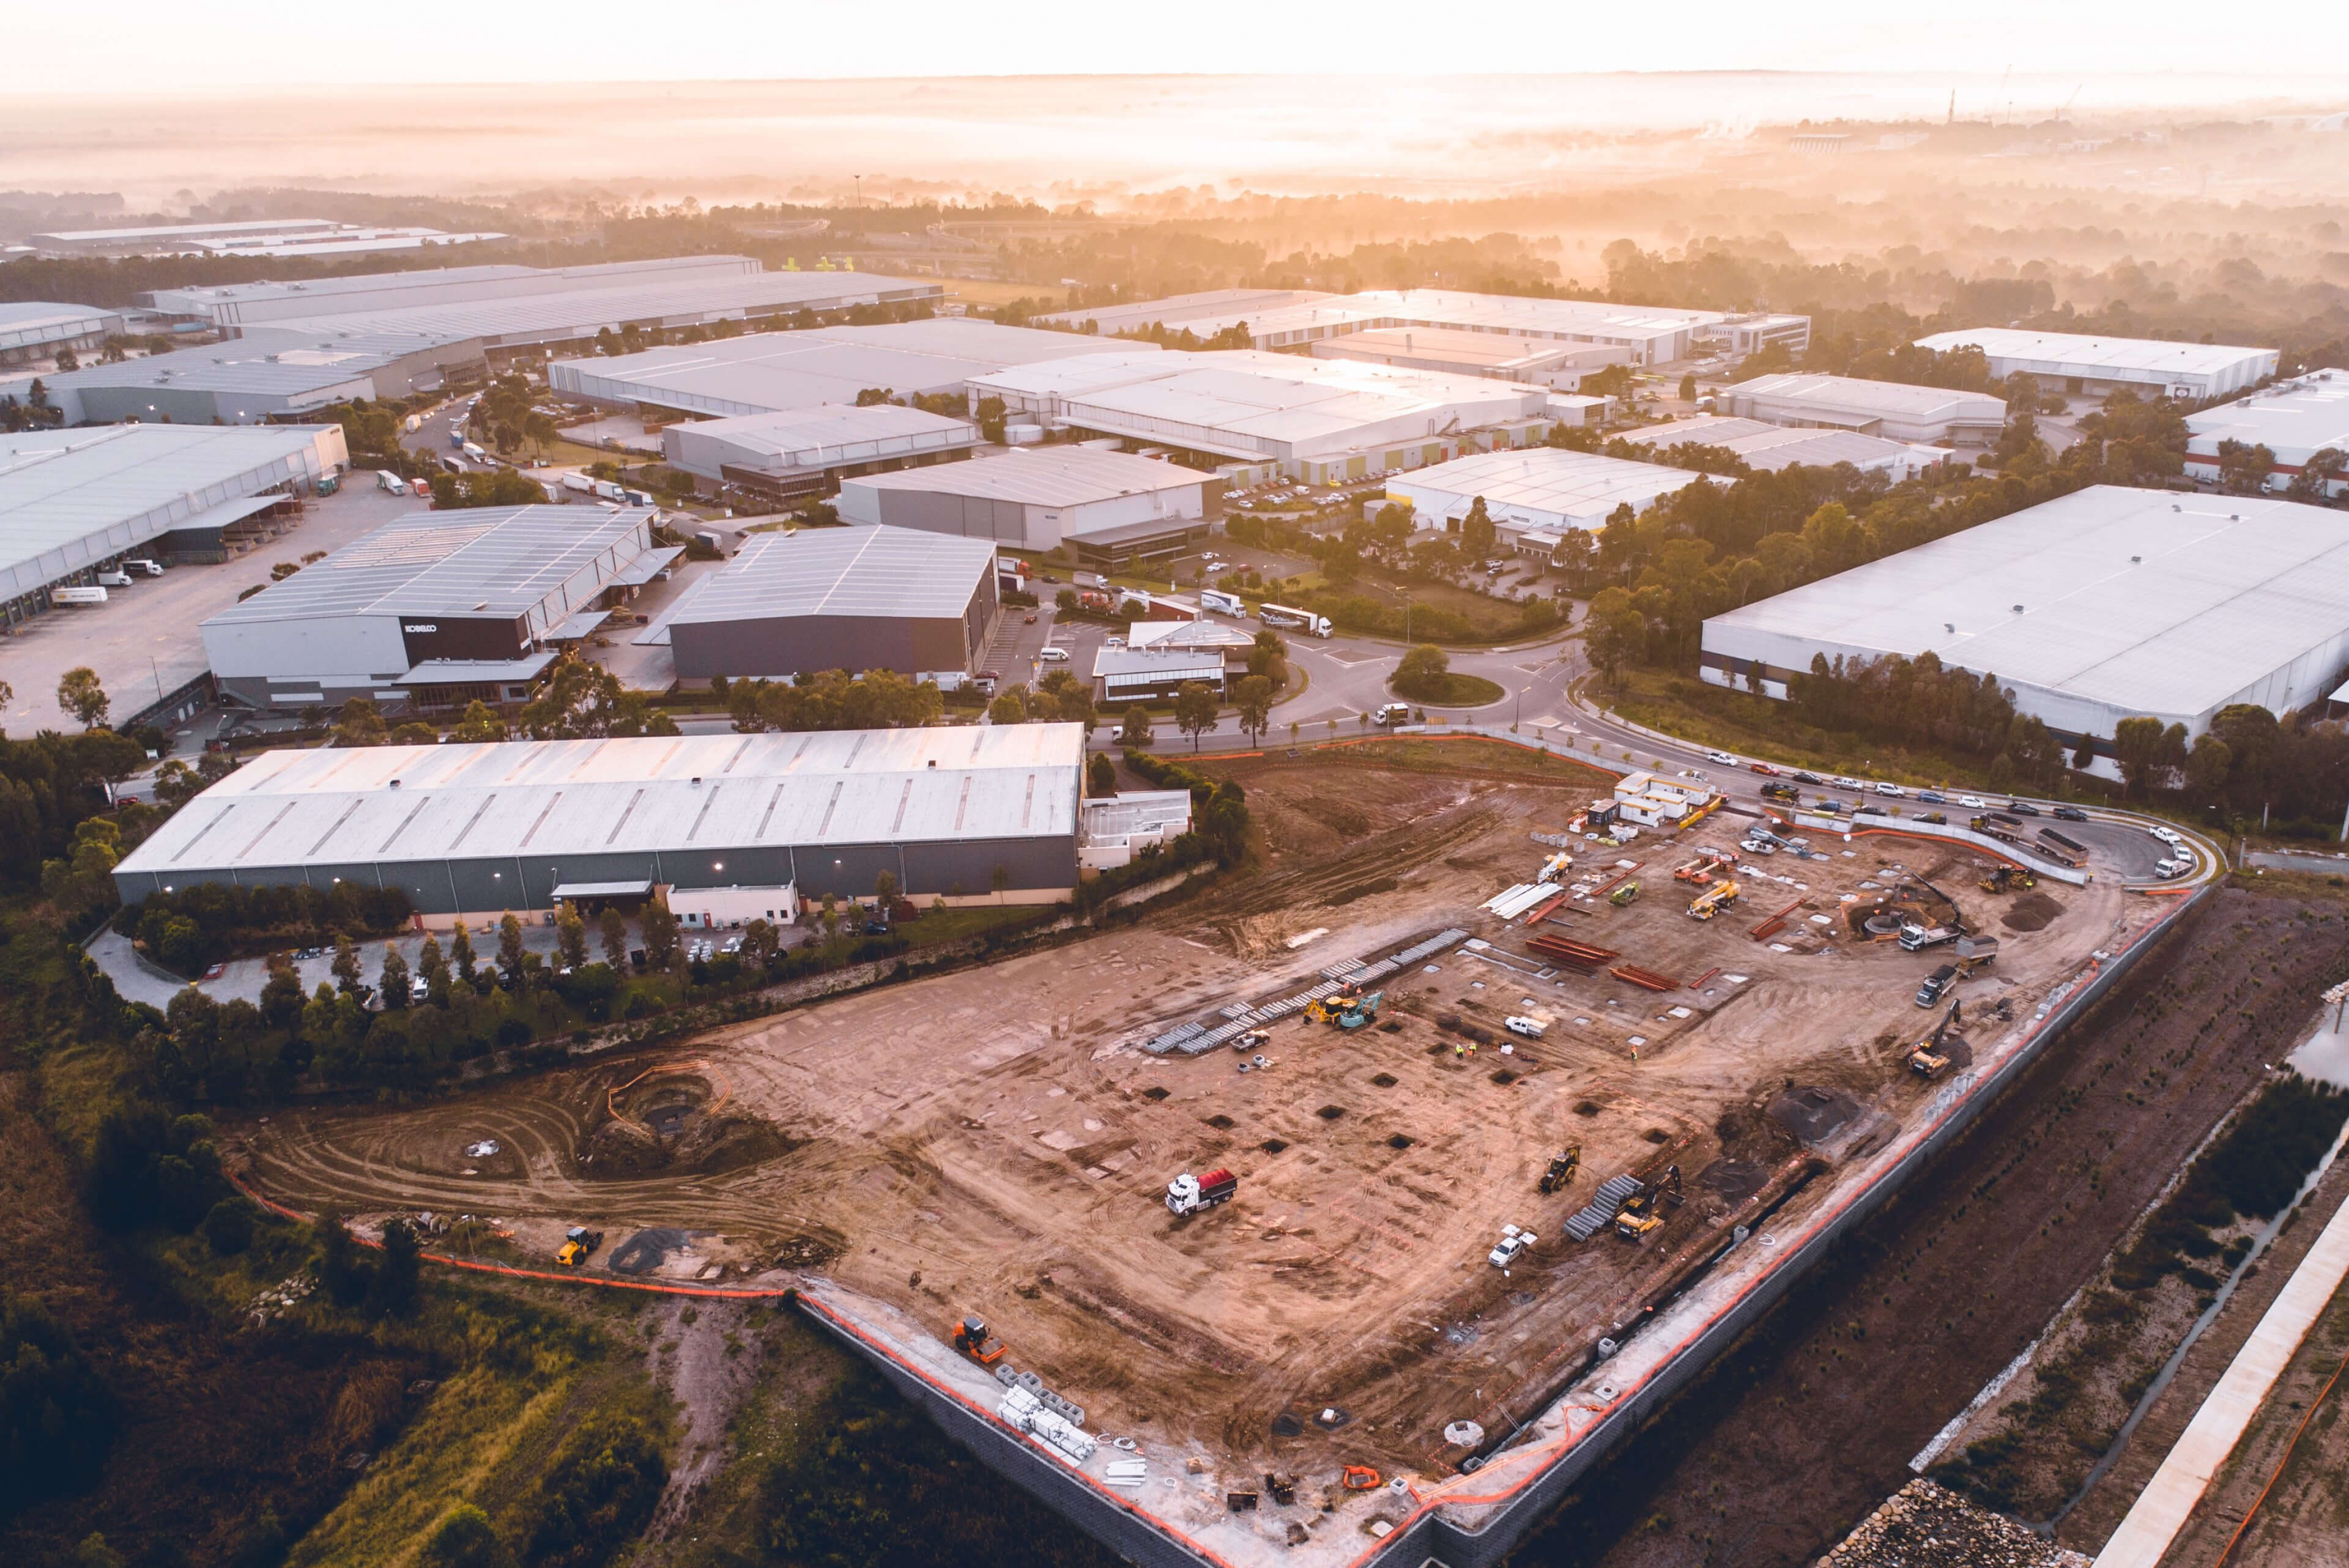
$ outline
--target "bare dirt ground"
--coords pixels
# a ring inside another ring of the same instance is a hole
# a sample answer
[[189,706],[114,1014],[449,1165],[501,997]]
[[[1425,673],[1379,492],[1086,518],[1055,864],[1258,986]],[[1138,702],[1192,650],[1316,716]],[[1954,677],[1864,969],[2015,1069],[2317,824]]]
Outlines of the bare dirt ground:
[[[1705,1241],[1784,1192],[1806,1161],[1861,1154],[1933,1089],[1904,1070],[1905,1047],[1930,1024],[1910,995],[1936,957],[1849,938],[1843,898],[1871,902],[1910,872],[1936,877],[1980,929],[1998,930],[2004,909],[1940,848],[1887,837],[1821,844],[1826,860],[1764,861],[1739,906],[1704,924],[1670,872],[1696,846],[1734,843],[1734,819],[1597,857],[1637,861],[1645,895],[1547,924],[1685,983],[1662,996],[1608,976],[1551,972],[1478,903],[1539,866],[1529,831],[1557,831],[1599,784],[1262,761],[1240,769],[1269,851],[1264,870],[1138,924],[979,970],[847,996],[649,1054],[418,1108],[301,1114],[243,1130],[263,1187],[294,1203],[494,1213],[542,1258],[571,1221],[608,1231],[597,1266],[645,1265],[670,1277],[736,1279],[774,1264],[812,1269],[947,1328],[965,1311],[984,1315],[1020,1364],[1088,1408],[1090,1427],[1303,1465],[1363,1458],[1399,1470],[1443,1462],[1442,1425],[1464,1414],[1521,1412],[1570,1360],[1675,1274]],[[1490,960],[1456,949],[1386,986],[1388,1032],[1282,1022],[1253,1072],[1230,1053],[1161,1060],[1133,1047],[1160,1028],[1235,1001],[1294,994],[1340,958],[1375,958],[1450,923],[1494,943]],[[1998,967],[1967,985],[1971,1010],[2013,992],[2024,1006],[2150,906],[2102,886],[2056,890],[2044,930],[2005,939]],[[1568,1241],[1559,1227],[1605,1176],[1682,1166],[1691,1196],[1644,1243]],[[1222,1163],[1242,1179],[1233,1204],[1183,1221],[1162,1206],[1167,1180]],[[1517,1012],[1551,1019],[1545,1039],[1461,1056],[1439,1018],[1497,1026]],[[1842,1107],[1807,1149],[1766,1112],[1796,1085]],[[1484,1261],[1506,1222],[1535,1229],[1542,1243],[1507,1275]],[[1535,1192],[1545,1162],[1569,1140],[1582,1144],[1583,1175],[1554,1198]],[[1747,928],[1797,900],[1785,934],[1756,943]],[[1342,1412],[1340,1434],[1295,1418],[1330,1407]],[[500,1141],[496,1158],[464,1155],[481,1138]]]
[[[1908,1459],[2042,1331],[2219,1119],[2255,1086],[2302,1026],[2316,993],[2345,955],[2341,924],[2306,925],[2297,903],[2229,890],[2209,901],[2140,964],[2126,988],[2033,1066],[1963,1140],[1808,1278],[1692,1390],[1594,1476],[1517,1555],[1522,1563],[1605,1563],[1609,1568],[1806,1564],[1908,1480]],[[2262,983],[2241,998],[2228,995],[2256,957]]]

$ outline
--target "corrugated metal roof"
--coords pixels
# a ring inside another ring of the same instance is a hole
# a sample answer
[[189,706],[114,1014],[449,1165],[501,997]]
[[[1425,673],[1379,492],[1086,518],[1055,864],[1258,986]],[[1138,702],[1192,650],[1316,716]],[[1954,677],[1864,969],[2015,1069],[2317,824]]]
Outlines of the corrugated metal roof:
[[2327,448],[2349,452],[2349,371],[2327,368],[2277,385],[2236,401],[2187,417],[2189,454],[2214,459],[2221,440],[2268,446],[2279,462],[2298,467],[2316,451]]
[[1626,501],[1640,511],[1661,496],[1685,487],[1699,476],[1662,466],[1548,447],[1482,452],[1389,478],[1387,491],[1431,516],[1464,517],[1477,496],[1485,499],[1488,514],[1497,522],[1521,521],[1537,523],[1601,518]]
[[856,407],[844,402],[750,415],[691,421],[672,426],[663,432],[664,449],[671,461],[684,461],[717,451],[722,460],[777,471],[798,468],[824,469],[886,458],[968,448],[978,444],[978,431],[968,421],[892,403]]
[[880,387],[898,395],[957,393],[970,377],[1010,366],[1135,347],[1069,334],[959,318],[943,318],[892,324],[758,334],[692,345],[667,346],[627,356],[554,361],[549,384],[558,391],[730,416],[812,408],[823,404],[853,405],[860,391]]
[[1072,506],[1133,494],[1200,486],[1213,476],[1152,459],[1076,446],[1019,449],[971,460],[861,477],[845,481],[843,487],[962,496],[1044,506]]
[[119,312],[94,306],[51,302],[0,303],[0,346],[16,347],[33,346],[82,336],[96,332],[119,332],[124,325]]
[[347,461],[339,427],[215,427],[136,425],[0,435],[0,598],[33,590],[97,559],[143,543],[218,506]]
[[2076,375],[2115,370],[2150,375],[2179,374],[2207,376],[2254,366],[2261,360],[2274,360],[2274,349],[2069,334],[2015,328],[1982,327],[1945,332],[1916,339],[1917,346],[1945,353],[1957,347],[1979,346],[1989,358],[2020,360],[2068,368]]
[[752,258],[719,255],[667,258],[544,269],[512,263],[491,263],[286,281],[260,281],[154,290],[141,296],[150,307],[171,314],[221,314],[223,319],[239,319],[234,308],[278,304],[317,304],[307,315],[333,306],[336,297],[383,293],[413,297],[419,304],[432,294],[446,295],[477,290],[547,293],[610,287],[666,273],[702,272],[753,273],[761,269]]
[[205,621],[206,626],[371,614],[523,615],[599,556],[609,558],[608,583],[649,549],[649,510],[539,505],[512,508],[419,511],[395,520]]
[[2349,514],[2300,503],[2099,486],[2028,509],[1708,620],[1705,646],[1744,631],[1912,656],[1930,649],[1946,663],[2137,714],[2196,716],[2349,633]]
[[1787,372],[1763,376],[1727,387],[1730,396],[1759,398],[1826,415],[1892,416],[1913,419],[1983,418],[2003,421],[2005,407],[2003,400],[1992,395],[1846,377]]
[[1847,429],[1779,426],[1741,418],[1702,416],[1645,428],[1625,434],[1624,440],[1653,449],[1688,443],[1721,448],[1743,459],[1754,469],[1775,472],[1797,464],[1827,468],[1845,461],[1863,469],[1891,465],[1923,466],[1945,459],[1947,453]]
[[1081,726],[1059,724],[275,751],[261,756],[191,801],[121,862],[120,872],[160,876],[315,865],[527,857],[533,865],[559,866],[568,857],[621,852],[700,854],[750,847],[969,841],[1074,835],[1084,741]]
[[705,575],[657,627],[807,615],[960,619],[983,581],[996,570],[994,542],[877,525],[810,529],[751,536],[735,559],[719,571]]

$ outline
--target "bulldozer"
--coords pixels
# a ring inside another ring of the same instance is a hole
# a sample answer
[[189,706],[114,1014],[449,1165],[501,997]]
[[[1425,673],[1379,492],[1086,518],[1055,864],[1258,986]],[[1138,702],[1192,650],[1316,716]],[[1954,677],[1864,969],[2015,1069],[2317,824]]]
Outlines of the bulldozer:
[[1538,1191],[1544,1195],[1553,1194],[1569,1184],[1579,1165],[1581,1155],[1581,1145],[1578,1142],[1568,1146],[1562,1153],[1550,1161],[1538,1183]]
[[1950,1068],[1952,1058],[1944,1048],[1961,1019],[1962,1000],[1955,999],[1949,1013],[1930,1037],[1914,1047],[1908,1058],[1910,1070],[1929,1081],[1936,1080]]
[[1709,889],[1689,904],[1687,913],[1702,921],[1711,921],[1720,910],[1734,903],[1740,893],[1740,885],[1733,881],[1727,881]]
[[1000,1340],[991,1336],[984,1321],[975,1316],[968,1316],[957,1322],[952,1337],[952,1347],[980,1366],[991,1367],[1005,1355],[1005,1347]]
[[2028,892],[2035,887],[2035,878],[2029,871],[2011,865],[2002,863],[1992,867],[1988,874],[1982,878],[1979,884],[1982,891],[1994,893]]
[[1661,1179],[1644,1182],[1625,1202],[1615,1221],[1617,1234],[1627,1240],[1639,1241],[1661,1227],[1664,1221],[1659,1205],[1666,1205],[1677,1209],[1684,1199],[1679,1165],[1670,1165]]

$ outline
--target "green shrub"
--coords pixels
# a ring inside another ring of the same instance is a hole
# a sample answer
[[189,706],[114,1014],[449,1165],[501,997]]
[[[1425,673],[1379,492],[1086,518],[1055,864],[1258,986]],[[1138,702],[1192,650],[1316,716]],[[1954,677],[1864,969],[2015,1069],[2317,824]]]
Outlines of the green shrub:
[[37,1301],[11,1295],[0,1300],[0,1516],[38,1501],[83,1489],[96,1480],[114,1436],[117,1416],[113,1398],[70,1335]]
[[254,1206],[250,1201],[240,1195],[219,1200],[207,1213],[198,1228],[215,1254],[230,1256],[243,1253],[252,1245],[254,1230]]
[[644,1527],[667,1481],[667,1469],[655,1435],[636,1417],[603,1411],[586,1420],[561,1448],[542,1480],[532,1508],[524,1559],[535,1568],[599,1568]]

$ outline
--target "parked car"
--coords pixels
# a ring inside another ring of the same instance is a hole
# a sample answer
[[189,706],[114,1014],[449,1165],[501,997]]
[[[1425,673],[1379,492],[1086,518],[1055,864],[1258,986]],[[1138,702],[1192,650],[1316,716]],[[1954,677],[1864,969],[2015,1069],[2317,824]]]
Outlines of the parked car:
[[1047,645],[1040,654],[1040,658],[1046,662],[1065,663],[1070,661],[1071,655],[1067,648],[1055,645]]
[[1512,1224],[1504,1227],[1503,1237],[1488,1254],[1488,1261],[1494,1267],[1506,1269],[1525,1253],[1537,1239],[1533,1233],[1523,1231]]

